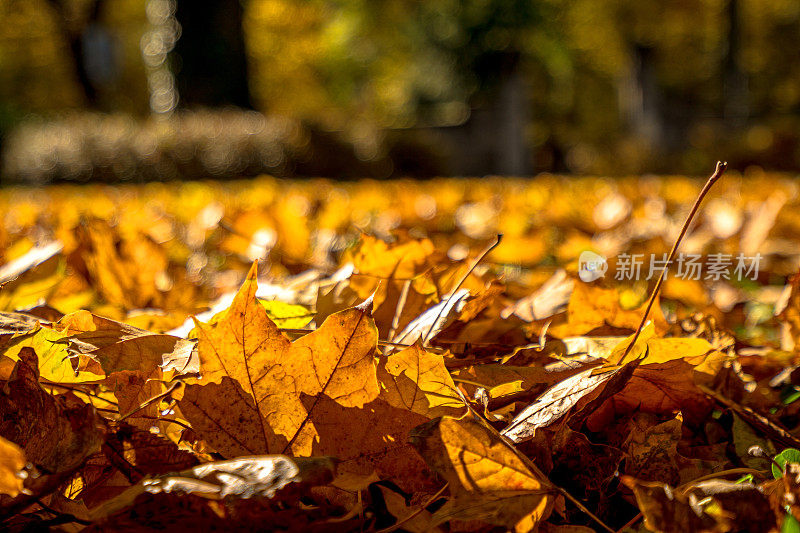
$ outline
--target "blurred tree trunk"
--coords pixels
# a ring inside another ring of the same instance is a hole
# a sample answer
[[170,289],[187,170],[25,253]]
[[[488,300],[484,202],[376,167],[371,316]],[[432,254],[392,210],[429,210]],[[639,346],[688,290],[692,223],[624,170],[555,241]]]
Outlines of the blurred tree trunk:
[[739,13],[739,0],[729,0],[727,5],[726,14],[728,21],[727,45],[724,58],[723,99],[723,116],[733,127],[739,127],[745,124],[749,115],[748,96],[748,85],[746,75],[741,68],[739,60],[741,31],[741,25]]
[[619,108],[623,115],[624,122],[628,124],[635,136],[646,141],[649,146],[657,148],[664,142],[666,129],[663,115],[661,111],[661,96],[652,57],[652,48],[634,44],[631,51],[631,67],[626,77],[621,81],[619,89]]
[[530,121],[530,116],[524,80],[520,69],[516,67],[502,80],[498,93],[498,99],[497,103],[498,111],[496,116],[499,160],[497,167],[498,172],[505,175],[520,176],[530,174],[530,151],[528,147],[525,130]]
[[86,54],[84,35],[87,28],[98,21],[102,0],[92,0],[87,7],[88,16],[82,17],[71,8],[66,0],[48,0],[55,12],[56,23],[62,33],[70,51],[70,58],[77,81],[81,89],[88,108],[99,108],[99,92],[87,69]]
[[247,60],[242,29],[243,8],[239,0],[178,0],[175,16],[181,27],[181,35],[173,52],[180,58],[175,62],[178,91],[183,105],[195,105],[210,106],[233,105],[244,108],[252,108],[248,86]]

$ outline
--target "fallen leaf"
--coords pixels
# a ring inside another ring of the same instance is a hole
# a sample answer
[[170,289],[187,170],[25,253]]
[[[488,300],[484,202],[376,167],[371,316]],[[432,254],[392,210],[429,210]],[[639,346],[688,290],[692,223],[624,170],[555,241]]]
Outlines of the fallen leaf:
[[469,414],[460,419],[445,417],[419,427],[412,435],[412,442],[429,465],[449,483],[452,499],[434,514],[434,524],[441,524],[453,520],[470,520],[477,519],[490,524],[513,528],[517,531],[529,531],[548,518],[553,507],[555,496],[554,488],[541,471],[528,460],[523,459],[521,455],[487,424]]
[[[458,315],[465,304],[469,294],[468,289],[460,289],[453,294],[444,296],[440,302],[426,310],[409,324],[397,335],[392,339],[392,343],[399,344],[412,344],[420,341],[424,346],[440,332],[457,319]],[[387,349],[388,354],[392,349]]]
[[68,349],[67,342],[68,337],[64,334],[45,326],[40,326],[34,331],[20,335],[10,340],[4,354],[13,359],[18,359],[21,351],[27,348],[33,349],[36,353],[41,377],[48,381],[58,383],[79,383],[97,381],[103,379],[103,372],[99,365],[88,356],[73,357],[73,353]]
[[441,355],[427,351],[417,343],[394,354],[381,358],[378,368],[378,378],[383,390],[382,395],[392,406],[406,409],[430,418],[447,415],[455,416],[463,414],[465,407]]
[[360,407],[378,396],[379,392],[373,354],[377,341],[377,333],[371,317],[371,302],[332,315],[315,331],[291,343],[278,329],[255,299],[257,270],[255,264],[225,315],[213,324],[197,324],[198,346],[203,382],[219,383],[226,376],[238,382],[244,392],[252,398],[259,416],[257,420],[270,451],[286,451],[290,448],[298,455],[310,455],[314,432],[309,413],[300,401],[301,395],[327,395],[346,407]]
[[104,371],[108,375],[123,371],[139,371],[148,376],[166,360],[173,358],[173,353],[193,348],[194,343],[171,335],[154,333],[131,326],[127,324],[95,315],[87,311],[79,311],[65,316],[55,325],[55,329],[67,335],[66,341],[72,352],[87,355],[99,361]]
[[98,420],[93,408],[70,394],[51,396],[39,385],[38,363],[35,351],[28,347],[19,351],[19,360],[11,377],[0,391],[0,436],[14,442],[23,449],[28,460],[48,472],[59,473],[76,469],[86,457],[99,449],[102,439]]
[[625,385],[638,365],[638,361],[633,361],[622,366],[596,369],[590,368],[564,380],[548,389],[533,403],[520,412],[500,434],[516,443],[532,438],[537,429],[551,425],[572,411],[585,410],[588,406],[616,393]]
[[[403,496],[390,488],[380,485],[376,485],[376,489],[380,492],[387,511],[396,519],[393,524],[386,524],[387,527],[394,525],[400,521],[405,520],[402,525],[402,529],[414,533],[426,533],[430,532],[437,533],[441,531],[441,528],[432,526],[432,514],[428,511],[423,509],[421,512],[414,506],[409,504]],[[413,517],[408,520],[405,519],[408,517]]]
[[197,465],[199,461],[195,455],[185,450],[179,449],[176,444],[161,436],[135,427],[125,423],[121,423],[112,434],[108,434],[102,449],[109,461],[133,481],[137,482],[144,476],[160,475],[184,470]]
[[513,314],[527,322],[531,322],[547,318],[565,310],[568,303],[576,281],[569,277],[564,269],[560,269],[537,290],[504,309],[501,315],[503,319],[507,318]]
[[696,483],[683,490],[677,490],[662,482],[645,482],[623,475],[621,482],[633,491],[638,505],[644,516],[646,527],[652,531],[730,531],[767,532],[774,531],[777,525],[767,497],[752,483],[738,483],[717,479]]
[[303,490],[319,485],[324,485],[332,481],[336,472],[334,462],[326,458],[294,459],[284,456],[263,456],[241,457],[233,460],[204,463],[178,473],[146,478],[120,495],[92,511],[92,519],[101,520],[134,505],[140,495],[166,493],[191,495],[214,500],[226,498],[232,499],[260,497],[273,498],[279,493],[290,489]]

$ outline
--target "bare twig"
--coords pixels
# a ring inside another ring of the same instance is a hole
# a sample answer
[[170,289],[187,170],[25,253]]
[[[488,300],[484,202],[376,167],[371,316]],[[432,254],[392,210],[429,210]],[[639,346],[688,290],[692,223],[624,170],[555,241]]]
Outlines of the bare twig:
[[447,483],[438,491],[415,511],[410,514],[392,526],[377,531],[376,533],[390,533],[396,530],[420,514],[430,505],[442,496],[442,495],[449,486],[449,483]]
[[396,306],[395,312],[388,335],[389,338],[393,338],[399,326],[400,318],[405,307],[412,280],[406,280],[403,285],[403,287]]
[[[499,245],[502,239],[502,234],[498,234],[495,241],[482,251],[475,259],[466,272],[451,291],[448,301],[453,298],[465,281],[483,259],[495,248]],[[441,317],[442,312],[448,307],[446,303],[440,308],[439,312],[433,321],[427,333],[422,339],[422,346],[426,345],[436,325]]]
[[628,522],[615,532],[616,533],[621,533],[625,531],[626,529],[630,528],[641,519],[643,518],[643,514],[640,512],[635,516]]
[[684,223],[680,233],[671,250],[649,299],[640,323],[630,343],[626,348],[619,363],[622,364],[631,351],[646,323],[652,307],[660,291],[662,283],[666,277],[668,269],[672,262],[679,246],[687,231],[702,201],[711,188],[724,173],[727,167],[727,162],[718,161],[715,170],[701,190]]

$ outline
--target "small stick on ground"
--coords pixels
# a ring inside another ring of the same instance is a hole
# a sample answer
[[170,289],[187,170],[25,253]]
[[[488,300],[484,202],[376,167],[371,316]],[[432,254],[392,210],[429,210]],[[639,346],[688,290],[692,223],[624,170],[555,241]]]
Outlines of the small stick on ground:
[[[452,290],[448,299],[453,298],[465,281],[483,259],[495,248],[499,245],[502,239],[502,234],[498,234],[495,241],[482,251],[475,259],[467,271]],[[422,339],[422,346],[426,345],[433,331],[447,305],[443,305],[432,323],[426,335]]]
[[442,495],[449,486],[449,483],[447,483],[416,510],[392,526],[380,530],[376,533],[390,533],[398,529],[424,511],[425,509],[442,496]]
[[646,323],[653,304],[659,293],[663,282],[666,277],[667,271],[673,260],[678,248],[686,233],[702,201],[711,188],[724,173],[727,167],[727,162],[718,161],[715,170],[701,190],[684,223],[680,233],[673,246],[650,297],[640,323],[630,343],[626,348],[624,353],[620,361],[620,365],[630,353]]

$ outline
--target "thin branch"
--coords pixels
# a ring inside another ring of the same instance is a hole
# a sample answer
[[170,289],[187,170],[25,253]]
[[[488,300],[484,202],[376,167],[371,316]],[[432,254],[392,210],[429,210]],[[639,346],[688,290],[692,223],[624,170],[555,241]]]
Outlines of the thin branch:
[[399,322],[406,303],[411,284],[411,280],[406,280],[403,285],[403,287],[396,306],[395,312],[388,335],[389,338],[393,338],[399,326]]
[[[475,259],[466,272],[451,291],[447,301],[448,303],[452,299],[469,276],[483,259],[495,248],[499,245],[502,239],[502,234],[497,234],[495,242],[491,244],[480,253]],[[447,303],[442,305],[437,315],[433,321],[427,333],[422,339],[422,345],[425,346],[430,339],[429,339],[445,308],[448,308]]]
[[560,494],[570,501],[584,513],[592,519],[605,530],[611,533],[617,533],[616,531],[606,524],[598,517],[594,514],[579,501],[564,489],[556,485],[553,485],[554,489]]
[[445,491],[449,487],[449,483],[447,483],[416,510],[392,526],[377,531],[376,533],[390,533],[398,529],[411,520],[423,512],[427,507],[440,498]]
[[635,516],[628,522],[615,532],[616,533],[622,533],[627,529],[631,527],[641,519],[643,518],[643,514],[640,512]]
[[727,162],[718,161],[714,172],[709,178],[696,199],[670,252],[650,297],[640,323],[634,335],[632,340],[625,350],[619,364],[622,364],[633,348],[645,325],[654,302],[660,291],[663,282],[666,277],[668,269],[672,262],[679,246],[687,231],[702,201],[711,188],[724,173],[727,167]]
[[35,499],[35,503],[41,507],[44,511],[54,515],[55,518],[47,521],[45,521],[51,525],[63,524],[73,522],[86,526],[91,525],[92,522],[79,518],[72,514],[68,513],[63,513],[53,509],[41,501],[41,498]]

